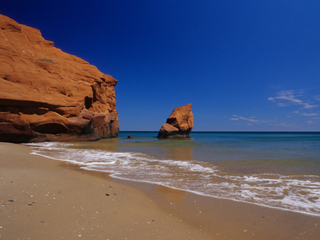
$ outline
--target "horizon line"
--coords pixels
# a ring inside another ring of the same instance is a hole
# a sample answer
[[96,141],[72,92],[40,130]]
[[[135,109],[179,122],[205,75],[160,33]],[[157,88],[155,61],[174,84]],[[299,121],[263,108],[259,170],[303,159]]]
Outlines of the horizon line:
[[[196,133],[320,133],[320,131],[243,131],[239,130],[233,131],[214,131],[211,130],[207,131],[193,131],[189,134]],[[119,132],[158,132],[160,131],[152,130],[119,130]]]

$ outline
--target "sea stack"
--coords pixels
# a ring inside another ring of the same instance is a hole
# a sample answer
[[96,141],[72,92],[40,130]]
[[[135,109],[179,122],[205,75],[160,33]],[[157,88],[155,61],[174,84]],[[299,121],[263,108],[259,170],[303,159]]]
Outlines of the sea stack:
[[167,119],[166,123],[164,123],[159,131],[158,136],[158,138],[188,138],[190,133],[193,128],[193,114],[191,110],[192,110],[192,104],[188,104],[183,106],[175,108],[171,114]]
[[0,141],[15,142],[46,141],[57,141],[87,139],[96,139],[117,136],[119,131],[118,114],[116,108],[115,92],[114,88],[118,81],[113,78],[99,71],[96,67],[77,57],[66,53],[55,47],[53,42],[44,39],[39,30],[20,24],[4,15],[0,15],[0,135]]

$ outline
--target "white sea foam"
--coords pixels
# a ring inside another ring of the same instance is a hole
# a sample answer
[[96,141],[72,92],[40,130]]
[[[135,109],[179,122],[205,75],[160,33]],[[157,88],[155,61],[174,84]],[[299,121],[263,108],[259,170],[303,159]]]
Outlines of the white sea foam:
[[320,216],[320,180],[319,176],[310,175],[298,176],[285,176],[277,174],[266,173],[262,174],[240,175],[231,174],[221,171],[210,163],[195,161],[160,159],[153,158],[145,154],[133,152],[115,152],[91,149],[81,149],[73,148],[73,145],[69,143],[51,143],[39,143],[29,144],[33,149],[32,153],[63,161],[67,161],[78,165],[84,169],[94,171],[110,172],[113,177],[135,181],[152,183],[187,191],[202,195],[239,201],[308,214]]

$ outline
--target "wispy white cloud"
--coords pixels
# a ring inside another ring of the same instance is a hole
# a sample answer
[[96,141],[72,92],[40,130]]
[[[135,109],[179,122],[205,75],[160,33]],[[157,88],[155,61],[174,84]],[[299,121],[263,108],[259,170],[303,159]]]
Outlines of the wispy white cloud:
[[294,128],[298,128],[299,126],[300,125],[286,123],[284,122],[275,122],[268,124],[271,126],[279,127]]
[[234,118],[230,118],[230,120],[235,121],[239,121],[240,119],[236,117],[232,117]]
[[231,118],[230,119],[230,120],[235,121],[241,121],[239,120],[245,121],[252,124],[266,123],[267,121],[259,119],[257,119],[254,117],[244,117],[236,115],[235,115]]
[[296,111],[293,111],[294,114],[296,114],[307,117],[314,117],[318,115],[318,113],[308,113]]
[[298,129],[307,125],[311,125],[319,122],[320,116],[320,112],[315,108],[319,108],[320,95],[314,96],[308,96],[304,90],[284,90],[276,93],[274,97],[269,97],[268,100],[274,102],[277,106],[282,107],[287,107],[291,106],[291,108],[288,108],[289,111],[281,111],[280,114],[276,111],[277,112],[272,112],[266,117],[270,119],[262,119],[258,116],[250,116],[250,117],[238,115],[234,115],[228,119],[232,121],[237,122],[237,125],[244,124],[251,126],[264,125],[263,128],[268,128],[267,126],[274,128],[274,127],[279,128]]
[[298,91],[288,90],[282,90],[284,91],[279,91],[275,97],[269,97],[268,100],[276,103],[278,106],[283,107],[295,105],[301,106],[304,109],[310,109],[318,107],[319,105],[314,104],[309,101],[301,99],[303,91],[301,90],[297,92]]
[[320,101],[320,95],[317,95],[313,98],[315,98],[315,100]]
[[293,128],[297,128],[298,126],[299,125],[291,124],[287,123],[278,121],[276,119],[268,120],[257,119],[254,117],[245,117],[236,115],[232,115],[234,116],[230,118],[230,120],[235,121],[242,121],[247,123],[245,124],[250,126],[260,124],[265,124],[270,126],[279,127]]
[[313,121],[311,120],[309,120],[305,122],[309,125],[312,125],[313,123]]

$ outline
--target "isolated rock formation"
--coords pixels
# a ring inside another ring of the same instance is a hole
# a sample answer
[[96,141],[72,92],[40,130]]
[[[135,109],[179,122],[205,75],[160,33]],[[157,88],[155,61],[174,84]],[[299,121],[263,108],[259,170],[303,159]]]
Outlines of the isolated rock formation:
[[0,15],[0,141],[17,142],[40,141],[52,140],[56,141],[63,140],[72,140],[81,138],[94,139],[117,136],[119,131],[118,114],[116,110],[115,87],[117,80],[99,71],[96,67],[77,57],[66,53],[54,47],[54,43],[43,38],[39,30],[20,24],[4,15]]
[[191,110],[192,110],[192,104],[188,104],[174,109],[170,116],[167,119],[166,123],[163,124],[158,134],[158,138],[184,138],[189,137],[190,132],[193,128],[193,114]]

